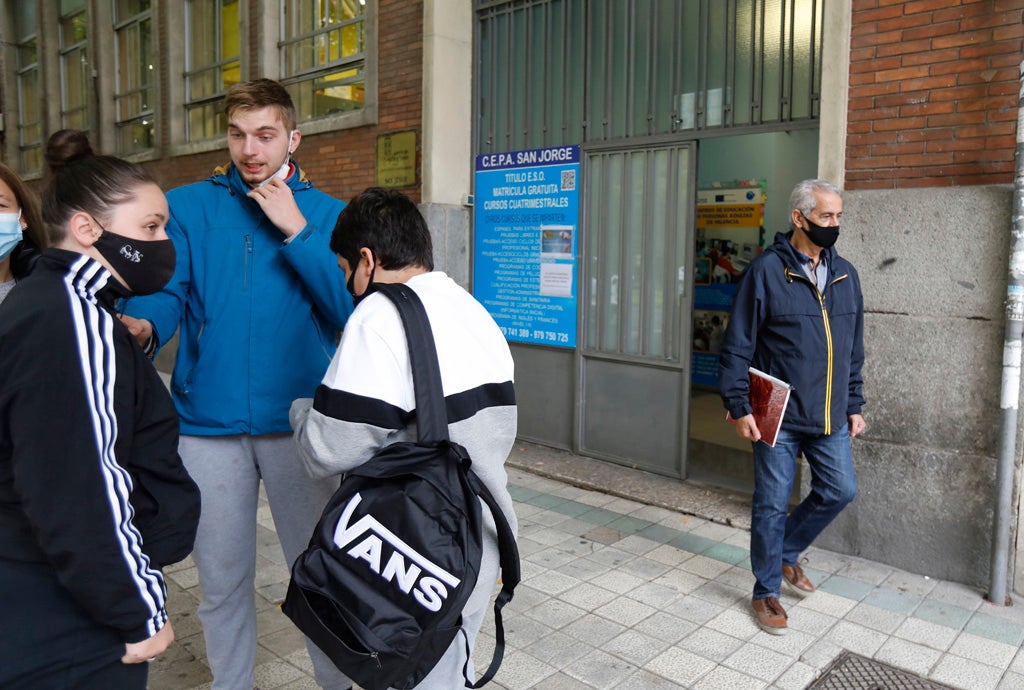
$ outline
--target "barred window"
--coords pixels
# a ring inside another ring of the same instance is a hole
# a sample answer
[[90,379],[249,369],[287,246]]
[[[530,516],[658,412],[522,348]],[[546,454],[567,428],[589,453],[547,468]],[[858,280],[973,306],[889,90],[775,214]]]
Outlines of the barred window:
[[38,19],[34,3],[17,3],[15,13],[16,61],[18,112],[18,147],[19,165],[23,174],[41,173],[43,166],[43,134],[44,128],[38,45]]
[[117,150],[121,153],[132,153],[153,148],[155,144],[155,92],[151,0],[114,0],[114,26],[117,75],[114,98],[116,107]]
[[189,0],[186,5],[186,71],[185,100],[187,141],[202,141],[220,137],[226,133],[226,122],[222,102],[227,89],[239,82],[241,77],[240,49],[239,0]]
[[92,127],[92,110],[90,101],[92,92],[92,68],[89,61],[87,40],[88,36],[88,24],[85,0],[61,0],[59,23],[59,59],[61,75],[61,122],[63,127],[82,130],[89,133]]
[[299,121],[315,119],[363,108],[366,98],[366,51],[365,0],[285,0],[283,4],[282,39],[279,45],[281,60],[281,79],[293,96]]
[[478,121],[479,149],[486,152],[667,134],[687,130],[698,132],[728,128],[783,128],[794,122],[811,123],[819,118],[823,0],[651,0],[642,3],[611,0],[475,0],[480,40]]
[[236,83],[262,75],[279,81],[291,92],[304,133],[321,133],[377,123],[377,4],[360,0],[0,0],[0,61],[9,77],[0,107],[7,133],[0,155],[23,176],[38,177],[45,169],[44,155],[46,138],[61,127],[86,131],[95,148],[141,161],[223,148],[227,127],[222,105],[227,91]]

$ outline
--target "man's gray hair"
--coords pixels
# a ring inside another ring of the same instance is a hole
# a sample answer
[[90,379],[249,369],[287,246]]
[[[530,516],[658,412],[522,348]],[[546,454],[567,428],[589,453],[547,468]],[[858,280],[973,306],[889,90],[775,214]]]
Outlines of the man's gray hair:
[[[790,196],[789,205],[789,210],[798,209],[805,217],[814,211],[817,202],[815,196],[816,192],[827,192],[842,196],[842,191],[835,185],[823,179],[808,179],[800,182],[795,186]],[[789,226],[790,230],[796,228],[790,216]]]

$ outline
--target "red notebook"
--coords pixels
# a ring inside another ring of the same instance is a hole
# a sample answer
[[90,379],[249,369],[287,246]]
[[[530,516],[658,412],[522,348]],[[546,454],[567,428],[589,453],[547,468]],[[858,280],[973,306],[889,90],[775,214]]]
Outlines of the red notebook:
[[[790,396],[792,388],[790,384],[750,366],[749,370],[750,386],[750,399],[753,416],[761,434],[761,440],[770,446],[774,447],[782,421]],[[727,412],[727,419],[731,418]]]

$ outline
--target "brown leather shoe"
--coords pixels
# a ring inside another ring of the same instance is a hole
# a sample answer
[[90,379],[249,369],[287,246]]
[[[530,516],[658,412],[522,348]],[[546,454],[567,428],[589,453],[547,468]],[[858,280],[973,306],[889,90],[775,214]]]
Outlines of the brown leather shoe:
[[804,573],[798,562],[791,565],[782,564],[782,571],[783,579],[800,593],[804,595],[813,593],[816,589]]
[[760,628],[766,632],[776,635],[784,635],[787,631],[787,615],[778,598],[770,597],[763,599],[752,599],[752,607],[756,615],[757,622]]

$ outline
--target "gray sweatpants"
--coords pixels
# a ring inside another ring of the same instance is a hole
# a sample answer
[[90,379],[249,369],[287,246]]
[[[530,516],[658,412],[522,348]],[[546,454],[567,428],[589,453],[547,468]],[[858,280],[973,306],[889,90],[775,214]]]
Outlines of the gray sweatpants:
[[[289,567],[305,548],[324,507],[338,485],[339,478],[311,480],[298,460],[291,434],[272,434],[259,436],[239,435],[215,437],[181,436],[178,448],[185,466],[202,491],[202,511],[193,557],[197,565],[202,596],[198,612],[203,627],[208,661],[213,672],[212,690],[247,690],[254,687],[254,669],[257,641],[255,592],[256,532],[259,483],[263,480],[276,530]],[[353,685],[312,642],[306,640],[318,684],[325,690],[343,690]]]
[[[478,580],[463,611],[462,630],[431,672],[416,686],[416,690],[449,690],[465,687],[466,640],[472,650],[487,611],[492,607],[493,598],[500,571],[500,565],[496,540],[496,530],[488,508],[482,504],[484,519],[484,547]],[[471,658],[468,668],[469,679],[474,682],[478,679]],[[491,660],[489,656],[485,661],[484,670]]]

